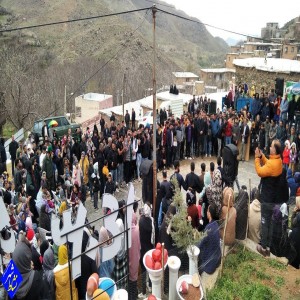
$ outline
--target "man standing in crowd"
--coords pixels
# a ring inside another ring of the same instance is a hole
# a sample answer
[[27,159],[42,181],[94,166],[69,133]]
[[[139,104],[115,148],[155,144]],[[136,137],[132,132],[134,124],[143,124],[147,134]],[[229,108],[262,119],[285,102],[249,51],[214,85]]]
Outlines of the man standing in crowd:
[[129,129],[130,121],[130,116],[128,112],[128,110],[126,110],[125,119],[126,128]]
[[280,156],[281,150],[281,145],[278,140],[274,140],[270,147],[270,156],[268,160],[260,149],[256,147],[255,154],[255,168],[258,175],[261,179],[260,183],[261,219],[261,244],[257,244],[257,251],[264,256],[269,256],[273,230],[272,229],[272,224],[273,222],[272,218],[273,210],[277,196],[278,192],[278,188],[280,180],[280,176],[282,172],[282,161]]
[[241,156],[240,160],[243,161],[245,160],[245,153],[247,146],[249,134],[250,133],[249,126],[247,124],[248,120],[245,118],[243,122],[243,124],[241,130],[242,141],[241,142]]
[[135,129],[135,125],[136,115],[134,108],[132,108],[131,118],[132,126],[133,131]]
[[14,175],[15,163],[17,150],[19,146],[17,142],[15,141],[14,136],[13,134],[11,138],[12,139],[11,143],[9,145],[9,151],[11,158],[12,174],[13,177]]

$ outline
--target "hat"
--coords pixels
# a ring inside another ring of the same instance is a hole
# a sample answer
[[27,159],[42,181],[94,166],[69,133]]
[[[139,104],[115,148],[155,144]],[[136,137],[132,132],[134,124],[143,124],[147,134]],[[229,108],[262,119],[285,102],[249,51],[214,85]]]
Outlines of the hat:
[[48,145],[47,152],[52,152],[52,146],[50,145],[49,147]]
[[110,173],[109,171],[108,177],[111,177],[112,175],[111,171]]
[[81,153],[82,156],[85,156],[85,152],[83,150]]
[[58,263],[61,265],[63,265],[67,263],[68,261],[68,256],[67,249],[66,245],[61,245],[60,247],[59,245],[58,252]]
[[33,237],[34,239],[35,233],[33,229],[29,229],[26,234],[27,239],[30,241],[32,241]]

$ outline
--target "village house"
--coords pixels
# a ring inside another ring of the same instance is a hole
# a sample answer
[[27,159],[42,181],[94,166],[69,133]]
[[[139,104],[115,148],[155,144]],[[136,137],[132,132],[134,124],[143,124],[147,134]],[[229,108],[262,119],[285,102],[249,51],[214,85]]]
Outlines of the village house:
[[286,59],[274,58],[266,58],[254,57],[252,58],[240,59],[236,59],[233,61],[236,71],[235,76],[235,80],[236,84],[243,83],[247,83],[250,88],[254,87],[255,91],[259,91],[262,87],[266,88],[270,88],[275,87],[275,83],[277,78],[283,79],[284,82],[291,81],[298,82],[300,78],[300,61]]

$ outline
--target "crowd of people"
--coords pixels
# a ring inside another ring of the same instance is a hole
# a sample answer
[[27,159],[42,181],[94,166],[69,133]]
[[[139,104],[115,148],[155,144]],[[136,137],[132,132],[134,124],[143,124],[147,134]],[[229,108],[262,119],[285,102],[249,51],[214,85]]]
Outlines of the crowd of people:
[[[68,259],[72,245],[56,246],[51,239],[51,215],[55,214],[62,219],[63,212],[70,208],[76,217],[77,206],[90,198],[97,213],[100,207],[105,215],[110,212],[102,207],[102,194],[109,193],[118,196],[120,189],[126,189],[130,181],[138,184],[142,181],[140,168],[143,163],[152,159],[153,149],[152,136],[156,133],[157,149],[157,168],[162,171],[163,181],[158,184],[156,208],[153,212],[152,202],[143,198],[143,206],[138,212],[138,206],[135,202],[131,228],[132,234],[132,245],[127,256],[123,237],[122,247],[114,259],[102,263],[100,246],[98,259],[92,260],[85,253],[82,257],[81,276],[72,283],[73,299],[85,299],[87,279],[93,273],[112,278],[117,282],[118,288],[129,288],[129,299],[146,298],[146,289],[151,290],[142,260],[145,253],[158,242],[163,242],[170,253],[180,254],[171,237],[172,226],[168,221],[176,212],[173,202],[174,190],[171,178],[176,178],[180,188],[186,190],[187,221],[197,230],[206,232],[206,237],[200,241],[199,272],[212,274],[220,264],[221,254],[220,237],[228,245],[233,245],[236,239],[244,239],[247,235],[258,244],[257,251],[268,257],[270,252],[278,256],[286,256],[294,267],[299,268],[300,260],[300,175],[298,171],[300,135],[291,115],[292,106],[296,107],[295,98],[286,105],[286,98],[281,99],[271,90],[269,94],[255,94],[251,108],[245,107],[237,113],[233,96],[229,95],[226,100],[227,108],[220,112],[210,113],[210,100],[193,97],[188,106],[188,111],[178,119],[162,110],[159,114],[159,121],[154,134],[152,125],[136,126],[135,117],[131,119],[127,111],[125,120],[118,122],[113,113],[107,123],[101,115],[99,127],[95,125],[93,129],[88,128],[83,132],[70,132],[59,138],[55,132],[55,128],[51,128],[51,135],[45,123],[42,132],[42,140],[30,133],[25,141],[17,143],[13,137],[9,148],[12,164],[12,179],[6,170],[6,154],[0,148],[1,162],[0,189],[10,218],[10,224],[16,235],[18,242],[13,253],[4,255],[4,266],[12,257],[24,279],[14,299],[70,299],[70,289]],[[262,182],[255,192],[247,191],[242,185],[236,198],[232,186],[226,186],[222,164],[222,148],[229,144],[235,144],[240,150],[239,160],[245,161],[248,147],[255,155],[255,168]],[[86,249],[89,236],[93,236],[101,243],[111,244],[111,234],[102,226],[99,231],[86,225],[82,243],[82,253]],[[217,164],[211,162],[208,167],[203,161],[198,174],[193,160],[190,165],[190,172],[184,179],[180,172],[180,161],[197,157],[212,157],[217,157]],[[120,209],[117,221],[119,231],[124,231],[124,211]],[[248,196],[248,192],[252,195],[249,213],[249,230],[247,234]],[[127,261],[129,259],[129,270],[128,287],[122,278],[126,275]],[[138,293],[139,268],[141,268],[142,287]],[[227,215],[229,216],[226,234],[223,225]],[[288,213],[292,213],[291,224],[288,223]],[[119,200],[119,208],[124,207],[124,201]]]

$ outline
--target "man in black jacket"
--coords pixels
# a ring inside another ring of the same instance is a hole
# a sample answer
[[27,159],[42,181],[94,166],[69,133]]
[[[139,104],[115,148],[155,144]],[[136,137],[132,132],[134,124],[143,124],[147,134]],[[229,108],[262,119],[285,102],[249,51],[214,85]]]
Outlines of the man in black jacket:
[[135,124],[136,114],[134,108],[132,108],[131,120],[132,122],[132,129],[135,129]]
[[14,136],[13,134],[12,136],[12,140],[10,144],[9,145],[9,151],[11,158],[12,174],[13,177],[14,175],[15,162],[16,158],[16,153],[19,146],[17,142],[15,141]]
[[7,158],[5,149],[4,144],[4,140],[2,137],[0,140],[0,174],[1,174],[5,171],[7,171],[6,164],[6,162]]
[[200,193],[203,187],[204,186],[201,186],[200,180],[199,176],[198,176],[194,173],[195,169],[195,163],[193,162],[191,162],[190,166],[191,172],[186,175],[185,184],[187,188],[191,188],[199,193]]
[[128,110],[126,110],[125,118],[126,128],[129,129],[130,117],[129,112],[128,114]]

